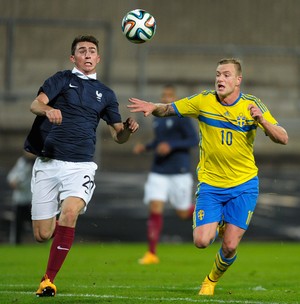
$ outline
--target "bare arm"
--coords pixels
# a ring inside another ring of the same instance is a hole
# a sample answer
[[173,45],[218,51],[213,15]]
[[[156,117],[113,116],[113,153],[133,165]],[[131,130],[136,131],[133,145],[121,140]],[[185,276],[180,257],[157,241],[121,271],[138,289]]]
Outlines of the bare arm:
[[136,132],[138,130],[139,126],[137,122],[133,119],[132,118],[128,118],[125,123],[116,123],[112,125],[109,126],[112,137],[114,140],[116,142],[120,144],[127,142],[130,137],[131,134]]
[[263,126],[266,133],[270,138],[273,142],[278,143],[285,145],[288,143],[288,135],[286,131],[283,127],[274,125],[265,120],[260,124]]
[[151,114],[155,116],[160,117],[175,116],[176,114],[174,109],[171,104],[172,103],[166,104],[148,102],[135,98],[130,98],[129,101],[131,104],[126,107],[131,108],[130,112],[134,113],[139,112],[143,112],[145,117],[150,115]]
[[48,105],[49,101],[48,97],[45,93],[41,92],[32,103],[30,107],[31,112],[36,115],[41,116],[46,116],[49,120],[50,122],[54,124],[58,124],[58,125],[62,123],[62,118],[61,111],[52,107]]
[[273,142],[278,143],[285,145],[288,143],[288,135],[286,131],[283,127],[274,125],[264,119],[262,113],[259,108],[253,105],[250,105],[249,108],[251,116],[260,124],[261,124],[267,134]]

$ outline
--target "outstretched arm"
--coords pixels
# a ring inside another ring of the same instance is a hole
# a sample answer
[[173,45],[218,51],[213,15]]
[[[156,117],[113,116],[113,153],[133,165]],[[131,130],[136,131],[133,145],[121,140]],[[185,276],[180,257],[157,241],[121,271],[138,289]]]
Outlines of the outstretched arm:
[[172,103],[166,104],[148,102],[135,98],[130,98],[129,101],[131,104],[126,107],[130,108],[130,112],[134,113],[139,112],[143,112],[145,117],[150,115],[151,114],[158,117],[175,116],[176,114],[174,109],[171,104]]
[[266,133],[270,138],[273,142],[282,144],[286,145],[288,142],[288,135],[286,131],[283,127],[271,124],[271,123],[264,119],[262,113],[259,108],[251,104],[248,108],[250,111],[251,116],[263,127]]

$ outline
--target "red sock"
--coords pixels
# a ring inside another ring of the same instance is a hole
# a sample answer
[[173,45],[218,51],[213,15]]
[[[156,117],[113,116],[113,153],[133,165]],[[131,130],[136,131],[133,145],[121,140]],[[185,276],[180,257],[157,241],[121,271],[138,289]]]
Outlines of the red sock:
[[151,213],[147,223],[147,234],[149,246],[149,251],[154,254],[156,254],[156,247],[159,240],[159,239],[163,224],[163,219],[162,214]]
[[191,207],[189,209],[189,218],[192,218],[193,216],[194,211],[195,207],[195,205],[191,205]]
[[51,282],[53,282],[57,273],[60,269],[68,253],[71,248],[74,238],[75,234],[75,228],[68,227],[64,226],[61,226],[57,224],[56,228],[56,232],[51,246],[46,273]]

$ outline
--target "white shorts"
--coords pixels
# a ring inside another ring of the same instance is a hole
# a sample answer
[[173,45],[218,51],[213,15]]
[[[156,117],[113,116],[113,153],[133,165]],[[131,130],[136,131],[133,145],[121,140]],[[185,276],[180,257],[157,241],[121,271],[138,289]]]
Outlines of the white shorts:
[[147,204],[154,200],[160,200],[158,201],[168,202],[178,210],[186,210],[190,208],[192,203],[193,179],[191,173],[179,174],[160,174],[151,172],[148,176],[144,189],[144,203]]
[[90,201],[95,188],[94,176],[98,166],[93,162],[70,162],[51,159],[45,159],[37,157],[34,165],[31,184],[32,198],[32,220],[50,219],[59,214],[62,201],[68,197],[73,196],[78,197],[83,199],[85,203],[85,207],[82,213],[86,212],[87,205]]

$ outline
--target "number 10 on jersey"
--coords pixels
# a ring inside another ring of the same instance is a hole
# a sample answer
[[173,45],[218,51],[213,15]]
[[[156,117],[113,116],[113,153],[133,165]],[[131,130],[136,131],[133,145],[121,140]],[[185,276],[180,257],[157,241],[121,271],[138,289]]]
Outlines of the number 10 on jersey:
[[222,145],[226,144],[226,145],[230,146],[232,145],[233,135],[231,131],[227,131],[223,130],[221,132],[221,139]]

